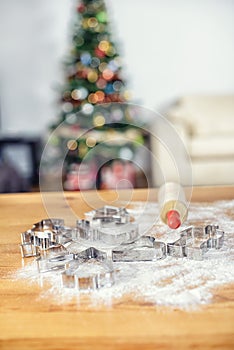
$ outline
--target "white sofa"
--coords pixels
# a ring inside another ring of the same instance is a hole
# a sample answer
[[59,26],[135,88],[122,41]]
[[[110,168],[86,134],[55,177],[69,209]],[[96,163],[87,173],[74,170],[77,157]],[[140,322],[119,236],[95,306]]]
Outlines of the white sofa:
[[[165,116],[170,123],[174,126],[180,136],[189,155],[191,160],[193,179],[193,185],[200,185],[234,184],[234,95],[194,95],[181,97],[176,104],[168,109]],[[160,143],[154,140],[152,143],[152,151],[156,156],[160,167],[162,168],[167,180],[174,180],[175,176],[171,162],[164,148]],[[153,172],[153,181],[155,186],[160,185],[161,180],[158,180],[158,169],[154,167]],[[183,160],[185,153],[181,147],[178,147],[179,158]],[[157,122],[154,127],[157,128]]]

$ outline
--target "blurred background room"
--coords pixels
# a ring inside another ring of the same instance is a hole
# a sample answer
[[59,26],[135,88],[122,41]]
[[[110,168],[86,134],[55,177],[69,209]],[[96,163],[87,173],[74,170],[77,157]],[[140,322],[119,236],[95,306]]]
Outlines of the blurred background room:
[[[50,191],[56,188],[57,174],[62,175],[63,189],[68,190],[82,190],[115,188],[159,186],[161,181],[160,171],[170,174],[171,163],[164,147],[152,134],[158,134],[157,113],[161,114],[175,127],[191,160],[194,185],[233,184],[234,170],[234,76],[233,72],[234,52],[234,0],[148,0],[144,1],[120,0],[0,0],[0,192],[39,191],[39,170],[43,149],[47,143],[47,151],[42,170]],[[157,117],[150,120],[150,127],[144,127],[148,116],[134,110],[134,103]],[[178,147],[181,159],[185,158],[184,150]],[[150,153],[157,159],[157,164],[151,162]]]

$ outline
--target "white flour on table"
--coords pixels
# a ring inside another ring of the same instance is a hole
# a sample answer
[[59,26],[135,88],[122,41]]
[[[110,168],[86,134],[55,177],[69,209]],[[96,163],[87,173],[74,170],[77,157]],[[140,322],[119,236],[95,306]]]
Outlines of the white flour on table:
[[[221,201],[213,203],[194,203],[190,205],[188,220],[182,227],[197,223],[198,226],[204,226],[208,224],[217,224],[225,233],[224,245],[220,250],[211,249],[205,254],[203,261],[196,261],[185,258],[174,258],[169,256],[164,259],[151,262],[131,262],[113,263],[116,273],[115,284],[110,287],[105,287],[99,290],[86,292],[89,296],[91,305],[113,305],[119,302],[126,295],[130,296],[132,300],[152,305],[169,306],[184,309],[192,309],[211,302],[213,297],[213,291],[216,287],[230,283],[234,283],[234,222],[232,218],[234,211],[234,201]],[[42,284],[47,281],[51,287],[42,288],[40,296],[44,298],[51,297],[58,303],[66,303],[76,297],[78,302],[84,292],[62,287],[60,272],[38,274],[35,263],[28,263],[14,275],[16,279],[23,278],[32,283],[38,282]],[[153,222],[158,213],[158,203],[147,203],[145,210],[147,215],[141,217],[141,211],[145,204],[140,202],[131,202],[130,215],[140,218],[142,233],[149,225],[149,221]],[[158,240],[168,243],[179,238],[179,230],[169,231],[164,224],[157,222],[146,234],[154,236]]]

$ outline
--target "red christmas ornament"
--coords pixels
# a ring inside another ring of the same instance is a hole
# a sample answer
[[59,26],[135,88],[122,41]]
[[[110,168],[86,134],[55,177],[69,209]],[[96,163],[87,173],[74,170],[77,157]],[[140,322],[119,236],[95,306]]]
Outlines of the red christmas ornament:
[[97,46],[97,48],[95,48],[94,52],[95,50],[95,55],[100,58],[104,58],[106,56],[104,51],[100,50]]
[[84,12],[86,8],[84,4],[82,3],[78,6],[77,10],[79,13],[83,13]]

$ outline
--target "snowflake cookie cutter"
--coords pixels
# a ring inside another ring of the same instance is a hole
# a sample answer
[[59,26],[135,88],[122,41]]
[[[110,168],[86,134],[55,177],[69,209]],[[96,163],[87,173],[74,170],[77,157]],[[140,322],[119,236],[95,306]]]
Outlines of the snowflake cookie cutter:
[[204,254],[211,248],[219,249],[222,247],[224,239],[224,232],[218,228],[220,227],[216,225],[208,225],[204,227],[198,227],[190,226],[186,228],[180,232],[180,238],[174,242],[167,244],[167,254],[174,257],[179,258],[187,257],[187,258],[195,260],[201,260],[204,258]]
[[89,247],[89,248],[79,253],[74,256],[75,259],[71,261],[68,265],[68,267],[61,275],[62,286],[66,288],[72,288],[76,289],[80,291],[85,291],[96,290],[104,287],[108,287],[112,286],[115,282],[115,272],[111,263],[107,259],[107,254],[104,252],[99,250],[94,247]]
[[148,236],[143,236],[134,242],[129,244],[123,245],[117,249],[112,250],[112,260],[115,262],[129,262],[150,261],[155,261],[161,259],[166,258],[167,252],[166,244],[160,241],[156,241],[154,237]]

